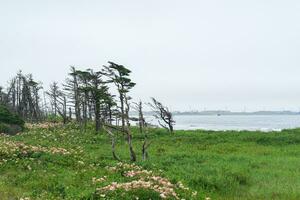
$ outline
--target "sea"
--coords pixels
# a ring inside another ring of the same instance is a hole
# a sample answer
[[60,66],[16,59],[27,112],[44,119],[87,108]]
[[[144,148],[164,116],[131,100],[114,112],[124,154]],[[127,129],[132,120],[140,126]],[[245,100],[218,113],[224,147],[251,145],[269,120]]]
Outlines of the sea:
[[[194,130],[198,129],[209,130],[216,130],[214,131],[223,130],[233,130],[240,131],[244,130],[255,131],[267,131],[265,132],[274,131],[280,131],[283,129],[291,129],[300,127],[300,115],[219,115],[175,115],[174,117],[176,124],[174,127],[175,130]],[[146,116],[146,120],[152,124],[158,125],[157,120],[150,116]]]

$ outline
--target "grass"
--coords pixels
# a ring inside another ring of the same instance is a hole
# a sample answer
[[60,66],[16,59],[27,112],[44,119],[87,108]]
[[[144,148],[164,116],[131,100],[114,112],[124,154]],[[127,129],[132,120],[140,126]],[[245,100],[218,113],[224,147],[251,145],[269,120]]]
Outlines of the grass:
[[[141,152],[142,138],[133,127],[134,133],[134,146],[139,158],[137,165],[158,175],[167,178],[175,185],[179,181],[190,190],[175,188],[180,198],[191,199],[204,199],[208,196],[212,199],[300,199],[300,129],[269,133],[244,131],[238,132],[232,131],[222,132],[204,131],[200,130],[194,131],[176,131],[173,136],[161,129],[153,129],[149,132],[152,143],[149,150],[150,159],[146,161],[141,161]],[[132,199],[138,198],[143,199],[161,199],[158,193],[148,190],[135,190],[125,192],[121,190],[105,193],[105,197],[99,195],[97,189],[108,185],[113,182],[127,182],[132,179],[124,176],[120,171],[112,171],[107,168],[117,166],[117,162],[111,158],[110,141],[105,133],[95,134],[90,127],[89,131],[81,132],[74,124],[66,127],[54,128],[36,128],[28,130],[23,134],[8,137],[0,136],[0,199],[18,199],[28,197],[32,199]],[[117,152],[123,161],[129,161],[127,145],[120,136],[117,146]],[[10,142],[16,144],[28,145],[16,151],[5,147]],[[65,148],[70,154],[54,153],[56,148]],[[108,177],[103,182],[93,183],[92,178]],[[37,146],[43,147],[43,151],[31,151],[30,148]],[[199,192],[195,197],[191,195],[193,191]]]

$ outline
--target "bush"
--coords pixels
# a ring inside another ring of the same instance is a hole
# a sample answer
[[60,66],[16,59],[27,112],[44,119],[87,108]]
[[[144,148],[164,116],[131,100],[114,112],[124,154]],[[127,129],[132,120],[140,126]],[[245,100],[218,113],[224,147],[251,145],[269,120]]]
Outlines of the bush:
[[5,133],[12,133],[10,134],[16,133],[22,131],[22,130],[24,127],[25,122],[16,114],[12,113],[6,106],[0,104],[0,132]]
[[9,125],[4,123],[0,123],[0,133],[8,133],[10,129]]
[[0,133],[13,134],[11,135],[21,132],[23,129],[24,128],[19,125],[12,124],[8,124],[2,123],[0,121]]
[[56,123],[63,122],[63,118],[60,116],[55,116],[54,114],[50,114],[49,116],[48,114],[46,121],[53,123]]

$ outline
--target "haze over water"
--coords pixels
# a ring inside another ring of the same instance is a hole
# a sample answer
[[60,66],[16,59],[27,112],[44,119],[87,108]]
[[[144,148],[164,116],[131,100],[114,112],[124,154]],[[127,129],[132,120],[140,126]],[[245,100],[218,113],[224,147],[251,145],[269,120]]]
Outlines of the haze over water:
[[[300,127],[300,115],[224,115],[220,116],[214,115],[175,115],[174,117],[176,121],[175,129],[180,130],[194,130],[198,129],[211,130],[248,130],[255,131],[253,130],[268,131],[279,131],[283,129],[287,129]],[[148,116],[147,121],[153,124],[157,124],[156,120]]]

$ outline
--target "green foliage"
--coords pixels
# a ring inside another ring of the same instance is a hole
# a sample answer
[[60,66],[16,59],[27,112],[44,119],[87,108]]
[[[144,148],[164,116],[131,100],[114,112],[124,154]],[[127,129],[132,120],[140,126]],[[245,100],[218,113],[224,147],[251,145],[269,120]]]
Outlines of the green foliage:
[[113,82],[117,85],[119,93],[125,94],[129,92],[129,90],[133,88],[136,84],[137,83],[132,82],[132,80],[130,78],[131,71],[129,69],[122,65],[118,65],[118,64],[112,62],[108,62],[109,64],[109,66],[105,68],[107,72],[106,72],[111,78]]
[[[139,134],[137,127],[132,127],[135,149],[139,158],[137,164],[145,169],[153,171],[169,179],[173,183],[181,182],[191,190],[187,191],[178,191],[181,199],[192,199],[189,192],[198,190],[198,194],[194,199],[203,199],[207,197],[214,199],[300,199],[299,161],[300,151],[300,129],[266,133],[260,132],[239,132],[229,131],[225,132],[203,131],[175,131],[173,136],[166,134],[166,130],[160,129],[150,129],[148,138],[152,141],[149,151],[150,159],[143,162],[141,158],[141,147],[143,139]],[[26,197],[33,199],[132,199],[138,198],[143,199],[160,199],[159,195],[153,191],[141,190],[126,191],[122,190],[110,192],[103,198],[96,193],[96,188],[107,186],[113,182],[123,183],[129,180],[121,173],[107,171],[107,166],[116,166],[116,161],[112,159],[110,139],[105,133],[95,134],[90,124],[87,131],[81,131],[77,124],[70,124],[64,127],[45,129],[38,128],[30,130],[21,135],[6,137],[0,136],[0,196],[4,199],[18,199]],[[118,156],[124,160],[129,160],[128,148],[122,134],[118,139],[116,148]],[[15,153],[11,152],[12,148],[4,148],[8,141],[16,143],[23,143],[28,146]],[[47,150],[54,148],[63,148],[71,152],[71,154],[53,154]],[[28,151],[30,145],[43,147],[43,152],[31,152],[24,153],[24,149]],[[93,185],[92,179],[107,176],[107,180]]]
[[49,122],[56,123],[63,122],[63,118],[60,116],[55,116],[55,114],[50,114],[49,116],[48,114],[46,121]]
[[10,126],[8,124],[4,123],[1,123],[0,121],[0,133],[8,133],[10,130]]
[[0,133],[14,134],[22,132],[24,128],[22,126],[13,124],[8,124],[0,122]]
[[24,123],[25,123],[18,115],[13,113],[5,106],[1,104],[0,105],[0,132],[5,133],[16,133],[20,131],[24,128]]
[[22,126],[24,125],[24,121],[17,115],[13,113],[10,111],[9,110],[6,106],[0,104],[0,122],[6,123],[9,124],[13,124]]

